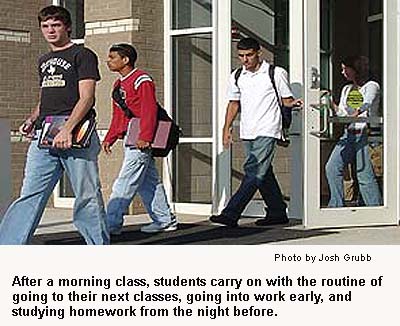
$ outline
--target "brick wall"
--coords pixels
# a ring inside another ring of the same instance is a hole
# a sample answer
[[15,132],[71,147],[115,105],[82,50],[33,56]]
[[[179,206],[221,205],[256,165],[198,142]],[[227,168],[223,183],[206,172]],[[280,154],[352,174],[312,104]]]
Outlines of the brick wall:
[[[42,53],[47,51],[47,47],[41,36],[40,30],[38,29],[37,12],[50,1],[0,0],[0,11],[2,15],[0,23],[0,116],[11,120],[11,129],[15,131],[36,104],[38,99],[38,86],[36,68],[37,57]],[[14,199],[18,196],[22,180],[26,149],[28,144],[25,142],[12,143],[11,164],[12,162],[12,193]]]
[[132,10],[133,4],[137,1],[127,0],[109,0],[105,1],[91,0],[85,0],[84,7],[85,5],[85,20],[91,22],[108,20],[112,18],[128,18],[132,17]]

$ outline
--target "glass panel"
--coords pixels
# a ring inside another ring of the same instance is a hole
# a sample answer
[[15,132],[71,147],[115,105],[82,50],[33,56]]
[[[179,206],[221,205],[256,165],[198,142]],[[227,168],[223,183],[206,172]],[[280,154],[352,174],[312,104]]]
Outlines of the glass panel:
[[[268,1],[256,0],[232,0],[232,58],[233,68],[239,67],[239,61],[237,55],[236,46],[242,37],[252,37],[258,40],[261,45],[264,59],[270,63],[283,67],[288,71],[289,51],[289,0],[272,0]],[[290,191],[290,181],[291,177],[290,172],[291,157],[289,149],[278,147],[274,160],[274,172],[278,180],[286,200],[289,199]],[[245,159],[245,155],[242,144],[239,139],[239,123],[235,122],[233,130],[234,140],[232,147],[232,168],[231,179],[233,192],[238,188],[243,176],[243,164]],[[257,192],[253,199],[261,199],[261,195]],[[240,114],[237,119],[240,121]]]
[[382,84],[383,32],[381,19],[368,19],[373,15],[381,13],[383,0],[373,1],[321,0],[321,88],[329,90],[332,97],[322,89],[321,94],[321,128],[326,130],[321,139],[321,190],[320,199],[321,207],[364,206],[382,206],[383,164],[382,105],[381,99],[384,88]]
[[67,9],[68,9],[71,14],[72,24],[72,33],[71,35],[72,39],[80,39],[84,38],[85,33],[84,18],[84,0],[69,0],[67,1],[62,1],[61,5]]
[[173,14],[172,25],[172,29],[183,29],[188,28],[207,27],[211,27],[212,15],[212,0],[174,0],[172,3],[172,10]]
[[[243,37],[252,37],[258,40],[262,47],[264,55],[266,60],[287,69],[288,67],[288,60],[289,50],[288,46],[289,32],[289,0],[271,0],[267,1],[259,0],[232,0],[232,38],[234,43],[238,41]],[[234,56],[236,57],[236,44],[233,45]]]
[[200,34],[193,36],[184,36],[174,37],[173,42],[173,88],[174,92],[173,97],[173,106],[176,110],[176,117],[180,126],[183,130],[184,137],[212,137],[212,132],[211,128],[212,122],[212,41],[210,34]]
[[212,148],[211,144],[191,144],[185,143],[183,144],[179,144],[174,153],[174,170],[173,174],[174,178],[174,189],[176,189],[174,196],[174,201],[188,203],[202,203],[211,204],[212,167]]
[[331,34],[328,32],[331,31],[332,17],[333,14],[331,10],[331,0],[321,2],[321,18],[320,16],[321,23],[321,31],[329,31],[327,32],[321,33],[321,44],[320,42],[321,49],[320,54],[321,68],[321,74],[320,87],[323,89],[328,89],[331,82],[330,64],[332,52],[331,44],[332,46]]

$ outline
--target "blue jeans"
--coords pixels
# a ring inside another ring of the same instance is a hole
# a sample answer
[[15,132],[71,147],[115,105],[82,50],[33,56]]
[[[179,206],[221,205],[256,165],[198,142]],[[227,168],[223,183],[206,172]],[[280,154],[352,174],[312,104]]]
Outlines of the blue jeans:
[[276,139],[268,137],[258,137],[254,140],[243,140],[245,148],[246,156],[246,160],[243,167],[245,174],[238,189],[229,201],[227,205],[222,212],[222,214],[238,220],[247,205],[251,200],[257,190],[259,190],[268,210],[268,217],[281,217],[286,216],[286,204],[283,200],[282,193],[273,171],[272,162],[275,153]]
[[162,224],[171,223],[173,217],[166,196],[163,184],[161,182],[155,165],[155,161],[151,154],[151,150],[141,150],[125,147],[125,151],[124,160],[119,174],[113,185],[112,192],[107,208],[107,223],[110,232],[117,232],[123,227],[123,217],[137,192],[141,197],[144,205],[151,219],[156,223]]
[[326,176],[330,191],[330,199],[327,207],[342,207],[345,205],[344,196],[344,188],[343,181],[344,169],[347,164],[355,161],[357,178],[361,195],[364,203],[368,206],[378,206],[382,205],[382,199],[378,184],[376,180],[372,165],[370,159],[368,149],[368,137],[366,133],[354,134],[345,131],[334,148],[325,167]]
[[0,224],[0,244],[28,244],[39,223],[47,202],[57,182],[65,171],[71,183],[76,198],[74,206],[73,218],[74,224],[85,240],[87,244],[109,244],[109,239],[105,222],[105,213],[98,171],[97,157],[100,150],[100,145],[97,133],[93,133],[90,147],[83,149],[70,149],[66,150],[50,149],[38,149],[37,139],[32,141],[28,150],[23,183],[20,196],[15,202],[10,205]]

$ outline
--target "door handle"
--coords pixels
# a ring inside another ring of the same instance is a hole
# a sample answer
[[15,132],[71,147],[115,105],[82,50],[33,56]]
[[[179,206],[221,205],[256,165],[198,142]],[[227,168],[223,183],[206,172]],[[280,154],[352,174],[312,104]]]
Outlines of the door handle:
[[329,129],[329,120],[328,122],[329,116],[329,109],[326,105],[316,104],[311,103],[309,105],[312,109],[320,111],[323,115],[323,120],[322,118],[323,123],[322,125],[322,129],[318,131],[314,131],[310,132],[310,134],[319,138],[327,138],[325,137],[324,137]]

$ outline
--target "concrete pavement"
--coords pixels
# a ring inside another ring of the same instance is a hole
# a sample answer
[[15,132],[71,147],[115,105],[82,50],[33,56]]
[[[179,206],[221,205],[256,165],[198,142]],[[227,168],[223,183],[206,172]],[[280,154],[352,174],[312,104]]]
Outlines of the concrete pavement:
[[[177,214],[180,223],[178,231],[151,235],[141,233],[139,229],[142,224],[150,222],[150,218],[146,215],[127,216],[122,235],[112,237],[112,244],[128,245],[151,244],[194,245],[239,245],[262,244],[301,245],[358,245],[362,244],[375,245],[395,245],[400,244],[400,227],[395,226],[379,227],[359,227],[315,230],[305,229],[298,220],[292,220],[288,226],[262,227],[254,225],[256,219],[250,218],[243,218],[240,222],[240,227],[233,229],[215,225],[210,223],[207,216]],[[33,244],[85,244],[72,224],[72,211],[68,209],[46,209],[45,213],[34,238]]]

